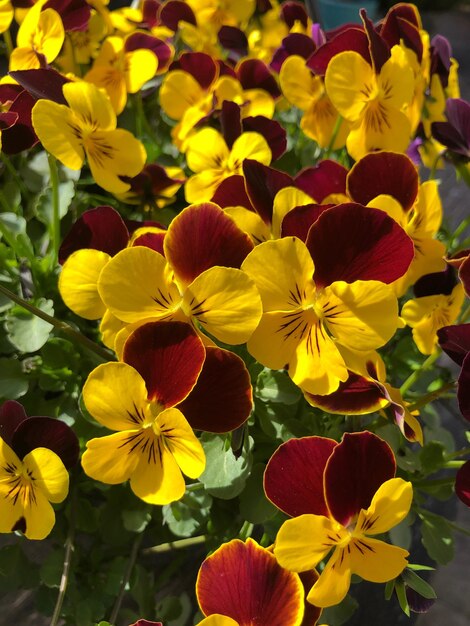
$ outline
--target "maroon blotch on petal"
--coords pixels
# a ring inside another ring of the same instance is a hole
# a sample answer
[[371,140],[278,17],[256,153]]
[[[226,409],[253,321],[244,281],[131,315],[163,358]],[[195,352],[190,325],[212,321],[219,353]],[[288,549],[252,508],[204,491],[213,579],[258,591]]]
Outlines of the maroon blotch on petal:
[[334,37],[321,46],[315,51],[307,62],[307,66],[316,74],[321,76],[325,75],[329,61],[336,55],[342,52],[351,50],[359,53],[368,63],[372,63],[369,51],[368,39],[366,34],[363,29],[358,26],[351,26],[340,32]]
[[7,154],[17,154],[34,146],[39,141],[32,126],[31,115],[32,108],[36,102],[27,91],[23,90],[16,98],[10,107],[9,112],[2,115],[17,115],[17,120],[13,125],[6,129],[2,130],[2,150]]
[[376,280],[389,284],[403,275],[407,270],[414,256],[413,242],[397,222],[388,216],[385,212],[353,203],[344,203],[324,211],[310,229],[306,243],[315,264],[314,278],[317,285],[323,287],[339,280],[351,283],[357,280]]
[[325,411],[336,414],[354,415],[358,415],[370,413],[379,409],[383,395],[382,388],[368,378],[349,372],[348,379],[340,384],[336,391],[327,395],[316,395],[305,392],[304,394],[308,402],[314,406],[320,408]]
[[68,104],[63,94],[63,85],[72,81],[53,69],[34,69],[30,70],[16,70],[8,73],[35,99],[46,99],[51,100],[59,104]]
[[225,25],[221,27],[218,33],[218,40],[222,47],[230,51],[236,55],[236,58],[245,57],[248,53],[248,40],[244,32],[240,29],[233,26]]
[[358,433],[346,433],[341,442],[334,449],[327,462],[324,474],[325,498],[329,509],[334,519],[345,526],[363,509],[368,508],[375,493],[382,484],[395,476],[396,464],[392,450],[386,442],[370,432],[365,431]]
[[286,131],[277,121],[269,119],[263,116],[257,116],[253,117],[247,117],[242,120],[243,132],[252,131],[261,134],[266,140],[271,150],[272,156],[272,161],[274,161],[281,157],[287,147]]
[[289,28],[289,29],[293,28],[296,22],[300,22],[301,25],[306,29],[308,25],[308,16],[304,4],[300,2],[292,1],[282,2],[281,9],[281,16]]
[[234,142],[242,133],[241,109],[237,103],[225,100],[222,104],[220,119],[222,133],[225,141],[230,150],[232,148]]
[[283,219],[281,226],[281,237],[295,236],[305,242],[307,239],[310,228],[316,221],[322,213],[335,205],[329,204],[323,205],[311,203],[311,204],[296,207],[289,211]]
[[320,203],[328,196],[332,194],[346,194],[346,179],[348,171],[345,167],[332,160],[326,159],[315,166],[304,168],[295,178],[295,185]]
[[223,180],[221,184],[218,187],[211,201],[218,205],[222,208],[240,206],[255,211],[247,194],[245,186],[245,178],[241,175],[233,175]]
[[315,50],[315,42],[309,37],[301,33],[292,33],[283,39],[280,47],[276,50],[270,63],[270,66],[274,71],[279,72],[285,59],[292,55],[302,56],[306,61]]
[[129,239],[129,232],[124,222],[118,212],[110,206],[101,206],[85,211],[82,215],[75,223],[64,239],[59,251],[59,261],[62,265],[65,261],[74,251],[85,248],[89,248],[99,250],[113,256],[126,247]]
[[219,67],[215,60],[208,54],[200,52],[186,52],[181,55],[179,59],[171,64],[170,69],[180,69],[191,74],[197,81],[203,89],[208,89],[217,77],[219,73]]
[[207,269],[216,266],[239,268],[248,254],[253,248],[253,244],[249,236],[237,227],[234,221],[217,205],[208,202],[196,205],[192,205],[181,212],[172,222],[165,238],[164,245],[165,255],[176,274],[183,281],[188,284]]
[[236,70],[238,78],[244,89],[262,89],[266,91],[274,98],[280,97],[281,93],[276,80],[266,64],[262,61],[258,59],[248,59],[241,61]]
[[293,517],[305,514],[328,515],[328,510],[324,495],[323,476],[327,461],[337,444],[334,440],[322,437],[313,436],[296,439],[292,439],[283,444],[274,452],[267,465],[264,476],[264,487],[267,498],[282,511]]
[[252,390],[249,373],[244,364],[243,360],[232,352],[218,348],[208,347],[206,351],[206,357],[203,368],[195,386],[189,395],[178,407],[182,412],[193,429],[216,433],[224,433],[234,430],[243,424],[248,418],[252,409]]
[[0,438],[11,447],[12,445],[12,437],[14,432],[21,422],[28,418],[23,406],[19,402],[12,400],[6,400],[0,407]]
[[167,2],[162,3],[158,15],[158,19],[171,30],[175,32],[177,31],[179,22],[182,21],[189,23],[195,26],[198,24],[194,13],[190,6],[185,2],[181,0],[170,0]]
[[69,469],[77,464],[79,455],[79,444],[78,439],[72,428],[60,420],[52,417],[33,416],[22,421],[17,427],[12,438],[12,446],[17,455],[21,458],[36,448],[41,447],[48,448],[57,454],[61,459],[65,467]]
[[458,364],[462,365],[466,356],[470,351],[470,324],[459,324],[457,325],[441,327],[437,332],[439,344],[446,354]]
[[48,0],[44,5],[43,9],[51,8],[55,10],[61,17],[65,31],[84,31],[87,29],[91,14],[91,6],[84,0]]
[[139,327],[130,335],[125,344],[123,354],[123,361],[136,369],[145,381],[148,393],[148,398],[158,402],[165,407],[172,407],[181,402],[192,390],[202,369],[205,357],[205,349],[200,339],[190,325],[183,322],[150,322]]
[[293,180],[291,176],[285,173],[260,163],[258,161],[250,159],[245,159],[243,163],[243,171],[245,179],[246,191],[252,205],[263,221],[268,225],[272,224],[273,206],[274,198],[279,191],[284,188],[293,185]]
[[161,39],[142,32],[135,32],[128,36],[125,42],[125,47],[126,53],[140,49],[147,49],[153,52],[156,56],[158,60],[158,70],[160,73],[169,66],[173,55],[171,47]]
[[156,233],[152,232],[148,232],[141,235],[136,238],[133,242],[132,246],[142,246],[147,247],[165,256],[164,251],[164,243],[166,232]]
[[352,200],[361,204],[366,205],[379,195],[390,195],[397,200],[405,211],[410,211],[417,197],[419,184],[418,172],[414,164],[406,155],[383,151],[368,154],[356,163],[347,176],[347,191]]
[[450,295],[455,287],[458,283],[457,274],[455,270],[452,266],[448,265],[444,271],[427,274],[417,280],[413,287],[414,294],[417,298],[441,294],[446,295]]

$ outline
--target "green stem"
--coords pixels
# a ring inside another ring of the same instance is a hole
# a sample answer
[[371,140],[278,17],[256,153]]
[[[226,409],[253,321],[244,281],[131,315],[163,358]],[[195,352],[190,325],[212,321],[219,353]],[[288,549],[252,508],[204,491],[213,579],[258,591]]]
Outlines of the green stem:
[[458,469],[464,465],[466,461],[460,460],[452,460],[444,463],[441,467],[443,469]]
[[413,481],[413,487],[420,488],[439,486],[453,485],[455,482],[455,475],[446,478],[438,479],[422,479],[417,481]]
[[143,532],[136,537],[136,538],[132,546],[131,552],[127,566],[122,578],[120,588],[109,619],[110,624],[114,624],[117,618],[126,590],[128,584],[135,564],[143,537]]
[[52,221],[52,239],[54,258],[57,263],[61,238],[60,231],[60,215],[59,192],[59,178],[57,164],[55,157],[49,153],[47,153],[50,173],[50,180],[52,191],[53,223]]
[[53,614],[51,619],[50,626],[57,626],[59,621],[63,603],[68,585],[71,565],[74,549],[75,527],[75,509],[76,503],[75,494],[75,490],[73,490],[71,501],[71,506],[69,524],[69,529],[65,544],[65,551],[62,575],[59,588],[59,592]]
[[201,535],[203,536],[198,536],[166,543],[148,548],[143,551],[146,554],[162,553],[169,552],[173,550],[183,549],[194,546],[202,544],[206,542],[206,535]]
[[251,537],[252,531],[253,533],[254,526],[253,524],[247,521],[245,521],[240,531],[239,536],[240,539],[245,540],[249,537]]
[[446,458],[449,460],[453,459],[470,454],[470,447],[467,447],[446,455]]
[[71,338],[99,356],[102,360],[107,361],[113,360],[113,356],[105,349],[101,347],[81,333],[77,331],[67,324],[48,314],[31,304],[2,285],[0,283],[0,292],[14,302],[34,315],[54,326],[59,331],[64,333]]
[[202,490],[204,487],[203,483],[197,482],[198,483],[194,483],[187,485],[186,486],[186,492],[192,492]]
[[4,165],[14,180],[22,195],[27,198],[30,194],[23,181],[19,175],[17,171],[13,166],[10,160],[4,152],[0,152],[0,157]]
[[470,224],[470,216],[469,216],[461,222],[454,232],[449,243],[449,247],[453,247],[455,243],[458,243],[458,239],[460,236]]
[[449,520],[447,520],[448,523],[452,529],[465,535],[470,537],[470,530],[464,528],[454,523]]
[[436,176],[436,171],[440,160],[443,156],[440,152],[435,159],[430,170],[430,172],[428,180],[434,180]]
[[421,397],[417,399],[411,404],[407,408],[412,411],[419,409],[428,404],[432,402],[441,396],[446,392],[455,387],[456,383],[452,381],[445,384],[440,388]]
[[436,347],[435,351],[423,362],[421,366],[410,375],[405,381],[400,388],[401,395],[404,396],[407,392],[416,382],[424,372],[430,368],[440,356],[442,351],[440,348]]
[[327,147],[323,157],[324,159],[328,159],[332,151],[340,129],[343,120],[342,116],[338,115],[333,131],[330,141]]

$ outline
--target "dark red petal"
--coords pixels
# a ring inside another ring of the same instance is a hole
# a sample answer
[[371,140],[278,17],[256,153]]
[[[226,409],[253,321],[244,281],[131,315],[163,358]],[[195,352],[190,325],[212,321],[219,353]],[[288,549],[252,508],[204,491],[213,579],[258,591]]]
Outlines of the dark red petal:
[[19,402],[12,400],[6,400],[0,407],[0,438],[11,447],[12,445],[12,437],[14,432],[21,422],[28,418],[23,406]]
[[242,359],[232,352],[218,348],[208,347],[206,351],[206,357],[203,368],[195,386],[189,395],[178,407],[182,412],[193,429],[216,433],[223,433],[231,431],[242,425],[248,418],[252,409],[252,390],[249,373]]
[[46,99],[54,101],[59,104],[68,104],[63,95],[62,89],[64,84],[71,82],[69,79],[52,69],[34,69],[30,70],[17,70],[9,73],[34,99]]
[[218,205],[222,208],[238,206],[244,207],[250,210],[254,210],[245,188],[245,178],[241,175],[233,175],[223,180],[221,184],[218,187],[211,201]]
[[357,374],[350,372],[347,380],[340,383],[338,390],[328,395],[315,395],[305,392],[305,397],[310,404],[327,412],[338,414],[353,415],[370,413],[379,409],[383,398],[383,394],[381,388],[373,381]]
[[402,276],[407,270],[414,256],[413,242],[397,222],[388,216],[385,212],[353,203],[345,203],[324,211],[310,229],[306,243],[315,264],[314,280],[320,288],[339,280],[351,283],[357,280],[377,280],[388,284]]
[[125,344],[123,354],[123,361],[135,368],[145,381],[148,393],[148,398],[157,402],[166,407],[173,407],[184,399],[193,388],[203,367],[205,356],[205,349],[200,339],[190,325],[183,322],[150,322],[139,327],[130,335]]
[[225,142],[231,151],[234,142],[242,133],[241,109],[239,105],[234,102],[225,100],[222,105],[220,119],[222,132]]
[[69,469],[77,464],[79,455],[79,444],[77,436],[72,429],[66,423],[51,417],[29,417],[20,423],[13,434],[12,441],[12,447],[18,456],[22,458],[27,454],[36,448],[43,447],[50,449],[60,457],[65,467]]
[[143,0],[142,5],[142,13],[143,25],[150,29],[158,25],[158,21],[157,14],[159,9],[161,5],[159,0]]
[[2,130],[2,150],[7,154],[16,154],[32,147],[39,141],[32,126],[31,115],[31,111],[36,101],[27,91],[23,90],[16,98],[9,109],[9,114],[16,114],[18,118],[14,125],[9,128]]
[[459,469],[456,475],[455,486],[455,490],[457,495],[461,501],[465,504],[470,507],[470,459]]
[[43,10],[50,8],[56,11],[61,17],[65,31],[84,31],[87,29],[91,14],[91,8],[85,0],[48,0],[43,6]]
[[458,274],[467,295],[470,297],[470,256],[467,256],[460,266]]
[[274,198],[279,191],[284,188],[293,185],[293,179],[288,174],[262,164],[255,160],[249,159],[245,159],[243,163],[243,171],[245,179],[246,191],[253,207],[265,223],[269,225],[272,223],[273,207]]
[[328,159],[322,161],[317,165],[303,169],[295,178],[295,185],[320,203],[331,194],[346,194],[346,178],[348,170],[337,162]]
[[305,29],[307,28],[308,24],[308,15],[305,8],[304,4],[300,2],[292,1],[282,2],[281,9],[281,17],[286,23],[290,30],[292,29],[296,22],[300,22]]
[[441,83],[444,88],[447,88],[449,73],[451,66],[452,50],[448,39],[441,35],[435,35],[431,41],[431,74],[438,74]]
[[413,589],[405,584],[405,589],[406,597],[410,610],[415,613],[427,613],[434,604],[436,600],[434,599],[425,598]]
[[239,268],[249,252],[253,249],[253,244],[249,236],[237,227],[235,223],[220,207],[212,203],[208,202],[202,204],[192,205],[183,210],[172,222],[167,232],[164,243],[165,255],[179,279],[189,284],[204,271],[214,266],[219,266]]
[[392,449],[386,442],[370,432],[365,431],[358,433],[346,433],[341,442],[334,449],[326,464],[324,475],[325,500],[333,518],[346,527],[362,509],[368,508],[375,493],[382,484],[395,476],[396,464]]
[[0,102],[5,105],[5,104],[14,102],[14,101],[19,95],[19,94],[23,92],[23,88],[18,84],[9,83],[0,84]]
[[417,12],[416,7],[402,3],[390,9],[385,18],[380,31],[381,36],[387,43],[390,49],[395,45],[400,45],[402,40],[404,45],[415,52],[419,63],[421,64],[423,53],[423,45],[420,34],[421,26],[416,14]]
[[281,237],[295,236],[305,242],[307,238],[309,230],[312,225],[324,211],[336,205],[330,204],[322,205],[318,204],[310,204],[296,207],[287,213],[282,222],[281,227]]
[[157,233],[149,232],[150,233],[145,233],[136,238],[133,242],[132,246],[144,246],[152,249],[161,254],[165,257],[164,250],[164,241],[166,236],[166,232]]
[[216,79],[219,73],[219,67],[215,60],[208,54],[200,52],[186,52],[181,55],[179,59],[171,64],[170,69],[180,69],[191,74],[203,89],[208,89]]
[[457,274],[455,270],[452,266],[448,265],[444,271],[427,274],[417,280],[413,287],[413,292],[416,297],[422,297],[441,294],[446,295],[450,295],[455,287],[458,283]]
[[464,418],[470,421],[470,358],[468,353],[463,362],[461,372],[458,379],[457,394],[457,398],[460,410]]
[[264,476],[264,487],[267,498],[277,507],[287,514],[293,517],[304,514],[329,515],[324,493],[323,476],[327,461],[333,450],[338,444],[332,439],[315,436],[296,439],[291,439],[279,447],[272,456],[267,465]]
[[85,211],[82,215],[75,223],[64,239],[59,251],[59,262],[62,264],[74,251],[85,248],[89,248],[99,250],[113,256],[126,247],[129,239],[129,232],[124,222],[118,212],[110,206],[101,206]]
[[218,40],[222,47],[234,53],[238,58],[246,56],[248,53],[248,40],[244,32],[240,29],[234,26],[225,25],[220,28],[218,35]]
[[236,539],[221,546],[203,562],[199,571],[196,586],[196,593],[200,607],[204,615],[219,614],[230,617],[241,625],[256,624],[274,626],[285,626],[294,622],[303,609],[303,596],[302,587],[296,575],[281,567],[272,553],[258,545],[251,538],[245,543]]
[[470,323],[450,326],[446,326],[441,328],[437,331],[439,344],[446,354],[461,366],[466,356],[470,351]]
[[241,61],[236,70],[239,81],[245,90],[250,89],[262,89],[268,92],[274,98],[280,97],[281,93],[276,80],[267,65],[262,60],[252,58]]
[[417,169],[411,160],[404,154],[383,151],[368,154],[356,163],[347,176],[347,192],[353,201],[366,205],[379,195],[386,194],[395,198],[405,211],[411,210],[418,193],[419,182]]
[[0,112],[0,131],[4,131],[12,126],[17,122],[18,118],[18,114],[10,111],[5,112]]
[[247,117],[242,120],[242,126],[244,132],[250,131],[259,133],[265,138],[272,152],[272,161],[274,161],[281,157],[285,151],[287,146],[286,131],[277,121],[269,119],[263,116],[257,116],[253,117]]
[[317,74],[323,76],[326,72],[327,67],[329,62],[333,57],[341,52],[351,50],[357,52],[369,63],[371,63],[367,36],[363,29],[358,26],[351,26],[340,32],[332,39],[321,46],[315,51],[307,62],[307,66]]
[[390,49],[385,40],[381,36],[374,26],[373,22],[367,17],[367,13],[365,9],[361,9],[359,13],[363,22],[364,26],[369,42],[369,50],[370,54],[376,74],[379,74],[383,66],[391,56]]
[[158,38],[142,32],[135,32],[128,36],[125,42],[125,49],[127,53],[139,49],[147,49],[153,52],[156,56],[158,60],[158,71],[161,73],[168,68],[173,56],[172,48],[162,40]]
[[195,26],[197,25],[197,21],[193,11],[187,3],[181,0],[170,0],[163,3],[162,2],[158,16],[159,20],[172,31],[177,32],[179,21],[183,21],[191,24]]
[[300,56],[306,60],[311,56],[315,49],[315,42],[309,37],[301,33],[291,33],[282,40],[282,44],[275,52],[271,61],[270,66],[274,71],[279,72],[285,59],[292,55]]

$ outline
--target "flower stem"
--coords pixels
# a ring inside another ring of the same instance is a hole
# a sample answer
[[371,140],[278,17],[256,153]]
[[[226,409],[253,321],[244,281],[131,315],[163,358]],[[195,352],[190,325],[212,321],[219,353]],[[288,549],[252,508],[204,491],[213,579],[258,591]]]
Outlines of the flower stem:
[[201,536],[197,536],[166,543],[148,548],[147,547],[144,551],[145,554],[156,553],[163,553],[168,552],[174,550],[183,549],[197,545],[202,544],[206,542],[206,535]]
[[122,578],[120,588],[109,619],[110,624],[114,624],[119,613],[124,595],[125,595],[126,589],[133,571],[143,537],[143,532],[136,537],[132,546],[131,552],[127,566]]
[[14,180],[22,195],[27,198],[30,194],[23,181],[19,175],[17,171],[13,166],[10,160],[6,154],[0,151],[0,157],[4,165]]
[[10,57],[12,53],[14,48],[11,36],[10,30],[8,28],[3,34],[3,36],[7,51],[9,57]]
[[432,366],[441,354],[442,350],[438,347],[436,347],[435,351],[423,362],[421,366],[412,373],[405,381],[400,388],[402,396],[415,384],[422,374]]
[[453,459],[470,454],[470,447],[466,447],[466,448],[461,449],[452,453],[447,454],[446,457],[449,460]]
[[239,536],[240,539],[245,540],[249,537],[250,537],[252,533],[254,528],[253,524],[247,521],[245,521],[240,531]]
[[446,392],[454,388],[456,383],[453,381],[444,384],[443,386],[436,390],[424,395],[408,406],[409,411],[413,411],[419,409],[435,400],[440,397]]
[[102,360],[106,361],[113,360],[113,355],[105,349],[98,345],[87,337],[74,329],[68,324],[59,320],[55,317],[51,316],[12,292],[4,286],[0,284],[0,292],[14,302],[34,315],[42,319],[50,324],[54,327],[99,356]]
[[341,115],[338,115],[333,131],[330,141],[328,145],[324,154],[324,159],[328,159],[332,151],[340,129],[343,119]]
[[62,575],[59,588],[59,592],[53,614],[51,619],[50,626],[57,626],[59,621],[63,603],[68,585],[71,565],[74,549],[75,527],[75,508],[76,504],[75,489],[72,493],[70,514],[68,535],[67,536],[65,544],[65,551]]
[[50,180],[52,192],[53,221],[52,224],[52,241],[54,258],[57,263],[61,237],[60,234],[60,216],[59,193],[59,178],[57,164],[55,157],[47,152],[47,155],[50,173]]
[[461,460],[452,460],[444,463],[441,467],[443,469],[458,469],[464,465],[465,461]]

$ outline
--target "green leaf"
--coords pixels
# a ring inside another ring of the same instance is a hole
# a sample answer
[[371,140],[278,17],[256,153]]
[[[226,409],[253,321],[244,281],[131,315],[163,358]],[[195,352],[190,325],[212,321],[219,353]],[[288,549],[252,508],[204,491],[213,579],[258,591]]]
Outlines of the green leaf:
[[[38,219],[51,229],[53,224],[53,196],[51,187],[48,187],[39,194],[35,205],[35,209]],[[75,194],[75,189],[74,182],[69,180],[69,181],[59,184],[59,215],[61,220],[66,214]]]
[[439,441],[430,441],[420,450],[420,458],[422,470],[425,474],[430,474],[439,470],[443,465],[445,461],[445,446]]
[[42,583],[51,588],[59,587],[63,570],[64,552],[63,547],[59,550],[56,550],[50,553],[47,557],[40,569],[40,578]]
[[320,620],[322,624],[328,624],[328,626],[341,626],[347,622],[354,613],[358,606],[357,602],[351,595],[347,595],[341,603],[335,606],[326,608],[322,612]]
[[193,493],[185,494],[183,500],[162,507],[162,514],[164,523],[167,524],[172,533],[179,537],[189,537],[195,534],[206,522],[209,516],[212,499],[210,495],[203,491],[197,491]]
[[[9,339],[14,346],[22,352],[29,353],[37,351],[46,343],[53,326],[29,312],[18,306],[16,306],[9,310],[6,320],[6,327]],[[52,300],[48,300],[41,298],[35,304],[39,309],[52,316],[54,312]]]
[[14,400],[26,394],[28,390],[29,383],[23,370],[21,362],[13,358],[0,358],[0,398]]
[[435,599],[437,596],[432,586],[410,569],[406,568],[401,575],[404,581],[407,585],[418,593],[425,598],[430,599]]
[[0,213],[0,234],[3,238],[10,246],[18,257],[25,257],[29,259],[34,258],[34,252],[32,244],[26,232],[26,221],[24,218],[13,213],[5,212],[7,213]]
[[411,547],[412,535],[410,523],[410,519],[408,517],[399,524],[392,528],[389,532],[390,538],[393,544],[407,550]]
[[262,523],[275,515],[277,511],[276,507],[266,498],[263,487],[263,476],[265,468],[264,464],[259,463],[253,466],[251,473],[246,483],[245,489],[240,496],[240,515],[247,521],[256,524]]
[[400,579],[396,579],[395,584],[395,589],[398,600],[401,608],[404,613],[410,618],[410,610],[406,596],[406,592],[404,582]]
[[137,533],[141,533],[146,528],[152,517],[150,510],[150,506],[145,508],[132,510],[123,510],[121,514],[122,516],[123,522],[125,529],[131,532]]
[[289,405],[297,403],[301,397],[301,393],[298,387],[292,382],[287,373],[283,370],[272,370],[266,367],[258,376],[255,391],[255,396],[265,402],[279,403]]
[[422,522],[421,532],[422,530],[422,542],[430,557],[435,561],[442,565],[446,565],[453,559],[454,553],[454,543],[450,525],[447,520],[440,516],[427,512],[420,515]]
[[230,499],[240,494],[244,487],[250,471],[252,463],[252,458],[250,450],[253,444],[253,439],[249,437],[243,448],[242,452],[237,458],[230,448],[226,450],[226,437],[205,435],[202,439],[202,443],[206,456],[206,469],[199,479],[204,485],[208,493],[216,497],[223,499]]

